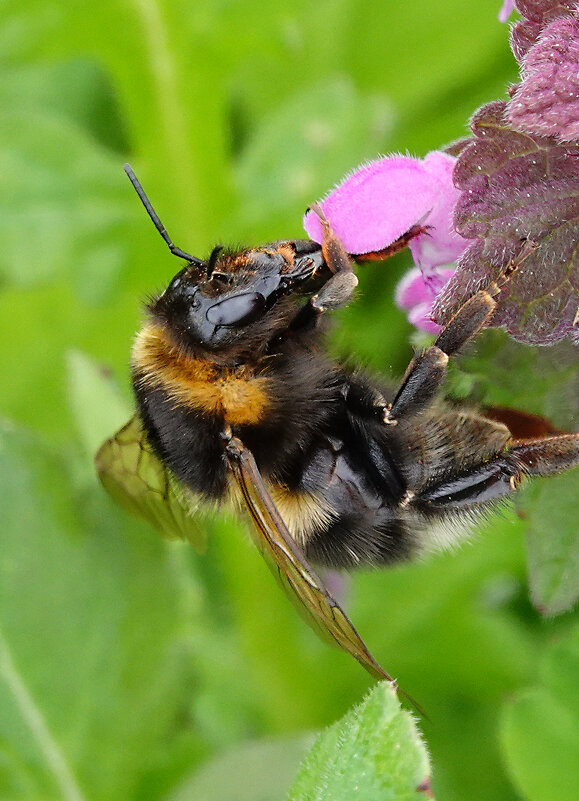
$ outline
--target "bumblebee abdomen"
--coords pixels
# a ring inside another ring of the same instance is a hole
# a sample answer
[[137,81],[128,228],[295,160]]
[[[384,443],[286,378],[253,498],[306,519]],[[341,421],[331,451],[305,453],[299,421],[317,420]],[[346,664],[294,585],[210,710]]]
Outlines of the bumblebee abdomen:
[[139,414],[151,445],[159,458],[188,489],[209,499],[220,500],[225,497],[227,490],[227,468],[220,436],[222,428],[216,419],[199,413],[182,405],[176,405],[163,390],[143,384],[136,380],[134,386]]

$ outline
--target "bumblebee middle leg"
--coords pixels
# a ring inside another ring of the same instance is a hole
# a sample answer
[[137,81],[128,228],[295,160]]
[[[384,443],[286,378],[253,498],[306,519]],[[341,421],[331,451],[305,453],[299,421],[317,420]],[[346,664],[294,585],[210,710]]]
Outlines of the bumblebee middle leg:
[[468,470],[451,475],[416,492],[408,491],[400,503],[402,509],[411,506],[426,511],[430,509],[446,510],[471,507],[505,497],[517,489],[525,475],[533,475],[544,476],[579,466],[579,434],[567,434],[535,440],[523,440],[515,441],[512,446],[494,458],[471,467]]
[[418,411],[428,405],[439,389],[445,377],[449,357],[455,353],[473,337],[489,324],[497,305],[496,298],[501,290],[521,264],[537,247],[535,243],[527,240],[516,260],[509,261],[496,281],[492,282],[486,289],[482,289],[463,304],[447,323],[432,346],[412,360],[407,370],[397,394],[385,417],[385,423],[395,424],[397,418],[406,413]]
[[496,307],[496,301],[487,291],[481,290],[462,305],[439,334],[433,345],[412,359],[396,395],[390,407],[386,410],[384,422],[388,424],[395,424],[398,418],[404,414],[417,412],[429,404],[440,388],[446,375],[449,358],[489,323]]
[[392,403],[388,405],[379,393],[375,393],[353,382],[348,393],[347,402],[358,414],[379,419],[386,424],[395,425],[401,416],[414,413],[426,408],[437,394],[446,376],[449,357],[457,351],[488,324],[496,307],[496,302],[487,291],[481,290],[464,304],[451,319],[431,346],[413,358],[408,367]]

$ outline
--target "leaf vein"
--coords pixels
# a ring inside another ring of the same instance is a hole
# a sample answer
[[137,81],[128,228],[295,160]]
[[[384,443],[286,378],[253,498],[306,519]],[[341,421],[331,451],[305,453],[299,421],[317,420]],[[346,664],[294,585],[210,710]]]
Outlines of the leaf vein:
[[15,662],[5,637],[0,628],[0,678],[3,679],[13,697],[19,711],[44,757],[53,776],[61,791],[64,801],[87,801],[61,749],[50,730],[40,709],[29,691],[23,678]]

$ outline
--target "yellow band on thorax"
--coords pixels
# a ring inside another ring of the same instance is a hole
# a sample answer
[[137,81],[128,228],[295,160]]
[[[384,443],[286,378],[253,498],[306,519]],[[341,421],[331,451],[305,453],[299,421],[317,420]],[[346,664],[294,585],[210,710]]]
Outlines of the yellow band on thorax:
[[190,356],[172,342],[159,324],[147,323],[137,336],[132,353],[132,365],[145,385],[163,388],[178,403],[210,415],[220,416],[228,425],[254,425],[261,421],[271,406],[268,392],[269,378],[255,375],[247,365],[237,368],[220,367],[207,359]]

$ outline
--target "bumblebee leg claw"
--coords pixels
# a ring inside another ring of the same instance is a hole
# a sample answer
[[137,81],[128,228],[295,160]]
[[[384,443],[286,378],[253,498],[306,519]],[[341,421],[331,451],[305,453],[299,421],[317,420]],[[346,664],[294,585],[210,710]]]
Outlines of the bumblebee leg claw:
[[356,377],[352,377],[343,389],[343,396],[349,411],[354,413],[362,417],[374,419],[384,424],[396,425],[397,421],[390,421],[388,417],[391,404],[387,403],[381,392],[374,387]]
[[437,393],[442,382],[445,378],[448,360],[448,355],[439,348],[434,345],[413,359],[389,410],[385,422],[390,425],[398,418],[405,414],[410,414],[428,405]]
[[311,304],[314,310],[320,313],[329,310],[333,310],[345,305],[350,301],[358,282],[357,276],[352,271],[341,271],[332,275],[319,292],[319,293],[311,298]]
[[232,430],[230,426],[226,426],[222,432],[219,434],[220,438],[226,445],[232,440],[233,436]]

